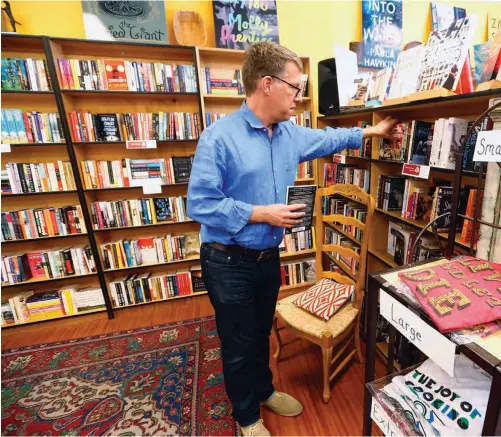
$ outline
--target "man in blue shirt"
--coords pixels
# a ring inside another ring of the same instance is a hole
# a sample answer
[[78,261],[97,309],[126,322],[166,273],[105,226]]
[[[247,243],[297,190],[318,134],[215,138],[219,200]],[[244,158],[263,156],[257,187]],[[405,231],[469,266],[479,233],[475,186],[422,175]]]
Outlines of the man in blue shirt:
[[301,210],[305,205],[285,206],[286,187],[294,184],[297,166],[301,162],[338,152],[346,148],[358,149],[364,137],[389,135],[396,121],[389,118],[370,128],[335,129],[327,128],[323,130],[304,128],[289,121],[301,99],[299,88],[302,68],[301,59],[285,47],[263,41],[252,46],[246,52],[242,75],[247,98],[239,110],[219,120],[203,131],[197,146],[188,189],[187,216],[201,223],[201,262],[203,278],[215,311],[218,334],[221,341],[225,386],[233,408],[233,415],[241,426],[243,435],[270,435],[260,418],[260,403],[283,416],[296,416],[302,412],[302,405],[290,395],[275,391],[269,366],[269,337],[281,282],[280,261],[278,247],[282,240],[284,227],[293,227],[304,214]]

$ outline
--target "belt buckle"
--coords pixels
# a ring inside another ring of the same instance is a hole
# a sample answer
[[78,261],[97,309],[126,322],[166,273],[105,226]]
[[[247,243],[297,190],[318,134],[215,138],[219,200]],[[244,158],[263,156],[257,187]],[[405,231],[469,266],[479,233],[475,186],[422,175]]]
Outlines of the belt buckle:
[[261,251],[259,255],[257,260],[258,262],[262,260],[263,259],[267,259],[269,256],[270,252],[268,251]]

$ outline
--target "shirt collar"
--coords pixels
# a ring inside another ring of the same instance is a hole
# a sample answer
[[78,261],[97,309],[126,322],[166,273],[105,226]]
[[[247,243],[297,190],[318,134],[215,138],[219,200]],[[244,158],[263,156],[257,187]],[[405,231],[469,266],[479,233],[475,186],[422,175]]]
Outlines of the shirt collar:
[[[262,123],[250,109],[245,100],[241,106],[239,111],[243,119],[247,121],[251,127],[257,129],[262,129],[266,127]],[[282,130],[281,123],[277,123],[274,125],[274,129]]]

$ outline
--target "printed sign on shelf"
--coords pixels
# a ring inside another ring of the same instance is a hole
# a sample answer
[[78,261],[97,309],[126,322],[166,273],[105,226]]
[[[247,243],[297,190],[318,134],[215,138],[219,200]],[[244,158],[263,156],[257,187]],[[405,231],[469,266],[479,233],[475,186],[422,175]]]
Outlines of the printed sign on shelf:
[[417,164],[413,164],[405,163],[403,166],[402,171],[402,175],[410,176],[418,178],[427,179],[429,178],[430,170],[430,166],[421,165]]
[[129,149],[152,149],[157,148],[157,144],[156,140],[145,140],[135,141],[127,140],[126,143],[126,148]]
[[486,162],[501,162],[501,130],[494,130],[490,131],[479,131],[477,138],[473,157],[473,161]]
[[144,180],[142,185],[143,189],[143,194],[161,194],[162,192],[162,185],[161,180],[157,179],[152,179],[154,180]]
[[394,436],[398,436],[402,434],[379,403],[373,396],[372,398],[371,417],[381,430],[385,436],[390,437]]
[[399,302],[382,289],[380,289],[380,314],[398,329],[397,330],[426,355],[451,376],[454,376],[454,366],[456,345]]
[[346,155],[338,154],[334,154],[333,157],[333,162],[336,163],[345,164],[346,162]]
[[1,153],[7,153],[11,152],[11,148],[10,144],[8,144],[2,143],[1,146]]

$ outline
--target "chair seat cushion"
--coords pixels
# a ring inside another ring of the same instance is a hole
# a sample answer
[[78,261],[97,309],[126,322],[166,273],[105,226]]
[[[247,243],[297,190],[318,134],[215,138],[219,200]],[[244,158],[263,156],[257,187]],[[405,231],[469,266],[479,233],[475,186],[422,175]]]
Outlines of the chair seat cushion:
[[323,278],[314,285],[305,291],[296,295],[298,297],[292,302],[300,308],[328,321],[332,316],[350,297],[355,289],[355,285],[341,284],[327,278]]
[[321,339],[326,331],[334,338],[342,334],[356,318],[359,310],[353,307],[351,300],[344,305],[327,321],[323,320],[316,316],[296,306],[293,302],[299,296],[296,294],[280,300],[277,304],[276,311],[285,322],[294,328],[304,333]]

